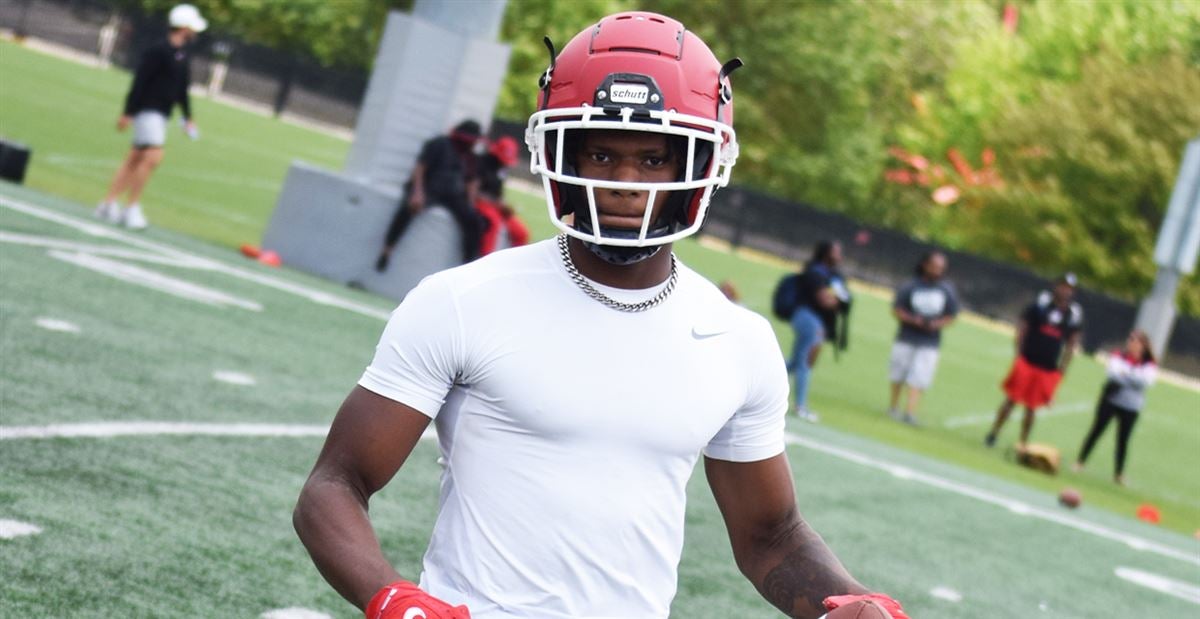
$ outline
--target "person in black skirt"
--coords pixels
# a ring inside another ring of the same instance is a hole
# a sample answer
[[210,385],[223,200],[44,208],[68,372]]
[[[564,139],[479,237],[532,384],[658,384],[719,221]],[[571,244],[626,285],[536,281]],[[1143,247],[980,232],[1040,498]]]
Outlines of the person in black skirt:
[[1109,356],[1107,364],[1107,379],[1100,398],[1092,426],[1084,441],[1074,467],[1075,472],[1081,471],[1093,447],[1112,419],[1116,417],[1118,430],[1115,457],[1115,471],[1114,480],[1121,485],[1125,484],[1124,469],[1129,439],[1144,403],[1146,390],[1155,380],[1157,367],[1147,334],[1140,330],[1134,330],[1128,337],[1123,350],[1115,351]]

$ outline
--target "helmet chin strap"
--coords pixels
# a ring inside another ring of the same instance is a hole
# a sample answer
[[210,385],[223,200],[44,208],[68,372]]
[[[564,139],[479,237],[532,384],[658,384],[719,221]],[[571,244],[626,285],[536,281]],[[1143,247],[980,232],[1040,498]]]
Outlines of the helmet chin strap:
[[[612,246],[599,244],[589,241],[582,241],[583,245],[594,255],[607,263],[615,265],[628,265],[643,261],[657,254],[661,249],[663,245],[653,245],[641,247]],[[607,228],[603,230],[604,236],[612,238],[633,239],[638,237],[639,231]],[[593,232],[589,221],[583,218],[576,218],[575,229],[588,235]]]

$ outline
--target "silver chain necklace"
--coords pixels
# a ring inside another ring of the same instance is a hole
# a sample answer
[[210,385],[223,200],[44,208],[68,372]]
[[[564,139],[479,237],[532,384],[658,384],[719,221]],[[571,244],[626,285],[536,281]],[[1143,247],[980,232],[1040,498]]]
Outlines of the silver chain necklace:
[[652,298],[638,303],[624,303],[611,298],[594,287],[577,269],[570,256],[567,234],[560,234],[557,238],[559,252],[563,263],[570,277],[582,291],[590,297],[606,306],[619,311],[635,313],[645,311],[662,303],[674,290],[677,280],[677,267],[675,255],[671,252],[671,272],[665,288]]

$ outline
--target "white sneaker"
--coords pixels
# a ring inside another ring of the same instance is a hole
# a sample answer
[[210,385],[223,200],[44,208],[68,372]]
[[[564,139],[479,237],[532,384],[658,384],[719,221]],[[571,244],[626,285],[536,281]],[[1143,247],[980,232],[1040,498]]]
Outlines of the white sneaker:
[[134,230],[141,230],[148,227],[148,222],[143,213],[140,204],[134,204],[126,208],[122,216],[122,221],[125,227]]
[[93,214],[96,219],[113,224],[119,224],[121,221],[121,207],[119,203],[115,201],[102,202],[98,204]]
[[795,410],[796,415],[802,420],[812,423],[819,423],[819,415],[811,410],[804,407],[797,407]]

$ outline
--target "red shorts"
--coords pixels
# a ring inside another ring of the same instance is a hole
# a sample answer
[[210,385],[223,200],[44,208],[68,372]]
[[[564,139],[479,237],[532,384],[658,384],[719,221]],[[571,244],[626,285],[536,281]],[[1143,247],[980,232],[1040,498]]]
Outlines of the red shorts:
[[1050,403],[1062,378],[1062,372],[1055,370],[1048,370],[1031,365],[1022,356],[1018,355],[1008,375],[1004,381],[1002,387],[1008,398],[1014,402],[1022,404],[1031,409],[1035,409]]

